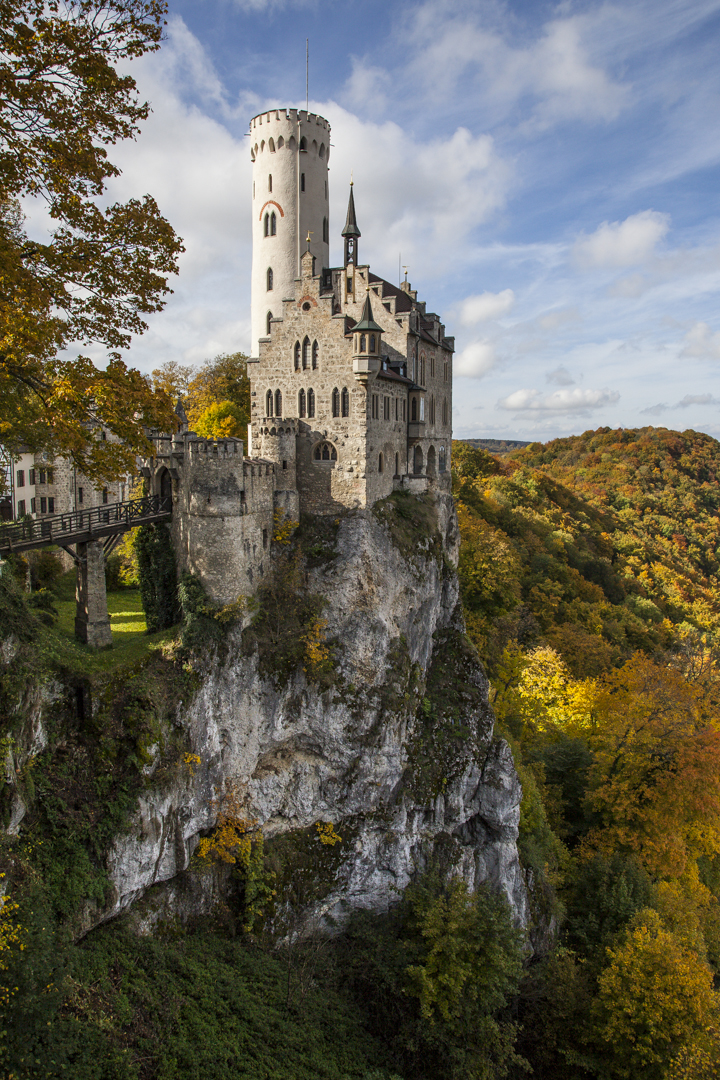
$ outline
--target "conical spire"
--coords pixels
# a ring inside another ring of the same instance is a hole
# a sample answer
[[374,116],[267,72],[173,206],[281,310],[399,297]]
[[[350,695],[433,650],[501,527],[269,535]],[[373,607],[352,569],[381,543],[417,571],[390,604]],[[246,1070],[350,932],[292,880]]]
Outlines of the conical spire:
[[368,292],[360,321],[353,327],[353,331],[373,331],[381,333],[383,332],[382,328],[374,320],[371,306],[369,293]]
[[344,237],[352,237],[356,238],[362,236],[357,224],[353,191],[353,183],[351,180],[347,217],[345,226],[341,234]]

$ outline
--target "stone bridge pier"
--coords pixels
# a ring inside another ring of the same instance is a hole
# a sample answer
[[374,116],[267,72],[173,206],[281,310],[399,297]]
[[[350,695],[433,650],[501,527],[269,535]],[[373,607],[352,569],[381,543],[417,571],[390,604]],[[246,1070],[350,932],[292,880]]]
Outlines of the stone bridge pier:
[[112,647],[112,634],[107,602],[103,542],[97,541],[78,542],[76,546],[76,556],[77,572],[75,634],[77,640],[94,648],[103,649]]

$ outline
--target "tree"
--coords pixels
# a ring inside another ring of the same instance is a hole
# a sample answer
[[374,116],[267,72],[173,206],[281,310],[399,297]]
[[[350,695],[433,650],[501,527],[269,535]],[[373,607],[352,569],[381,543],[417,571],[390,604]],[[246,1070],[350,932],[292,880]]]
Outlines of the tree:
[[689,860],[716,853],[720,834],[720,733],[704,714],[701,688],[688,682],[678,669],[657,664],[638,653],[619,670],[606,677],[595,703],[596,725],[588,740],[596,758],[591,777],[591,803],[602,819],[603,827],[590,833],[587,846],[607,854],[615,850],[636,853],[652,877],[677,877],[683,874]]
[[208,438],[217,438],[232,437],[245,438],[247,434],[247,424],[243,425],[244,417],[243,412],[236,404],[230,401],[220,401],[209,405],[199,416],[193,426],[196,433],[201,436]]
[[686,947],[666,929],[659,915],[651,909],[645,909],[638,914],[625,941],[607,952],[609,963],[599,977],[596,1012],[600,1037],[609,1045],[613,1066],[613,1075],[630,1080],[652,1080],[661,1075],[682,1048],[703,1042],[707,1031],[718,1019],[718,1005],[711,971],[693,950]]
[[[128,346],[132,335],[146,330],[145,315],[162,310],[182,244],[150,195],[111,205],[103,202],[107,181],[120,172],[109,160],[106,147],[136,134],[150,107],[139,99],[132,76],[118,72],[127,62],[159,47],[166,8],[160,0],[0,0],[0,438],[11,451],[23,444],[70,456],[88,477],[110,476],[132,466],[136,452],[148,449],[143,425],[169,429],[174,419],[167,395],[154,393],[147,379],[124,364],[117,350]],[[48,240],[29,236],[19,203],[20,198],[44,202],[53,230]],[[100,344],[109,350],[109,361],[104,372],[83,355],[74,360],[58,355],[75,344]],[[99,425],[110,429],[121,441],[99,439]]]
[[179,398],[186,399],[190,382],[197,370],[191,365],[182,365],[176,361],[167,361],[158,368],[151,371],[153,387],[156,391],[164,391],[175,404]]
[[213,360],[206,361],[190,382],[188,389],[188,399],[186,410],[191,430],[197,430],[196,426],[202,414],[211,406],[230,401],[238,410],[237,419],[238,430],[244,434],[250,421],[250,385],[246,365],[247,357],[239,352],[228,354],[220,354]]

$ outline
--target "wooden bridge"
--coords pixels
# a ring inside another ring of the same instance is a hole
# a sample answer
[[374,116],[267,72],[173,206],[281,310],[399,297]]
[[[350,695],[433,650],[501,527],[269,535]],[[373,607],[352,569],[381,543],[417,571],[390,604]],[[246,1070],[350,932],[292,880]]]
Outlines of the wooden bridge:
[[62,547],[75,560],[77,572],[75,635],[82,642],[97,648],[106,648],[113,645],[105,584],[105,560],[123,533],[135,527],[168,521],[172,516],[172,497],[168,495],[155,495],[118,503],[108,504],[37,519],[29,519],[0,528],[0,556],[52,545]]

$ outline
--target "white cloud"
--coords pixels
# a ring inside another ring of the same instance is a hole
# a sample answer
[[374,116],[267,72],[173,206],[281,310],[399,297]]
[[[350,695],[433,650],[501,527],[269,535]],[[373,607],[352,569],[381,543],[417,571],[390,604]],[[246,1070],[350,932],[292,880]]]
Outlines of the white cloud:
[[479,378],[487,374],[498,363],[493,342],[482,340],[470,344],[457,356],[454,366],[455,375]]
[[669,407],[663,403],[659,403],[641,410],[641,415],[659,416],[668,410]]
[[467,297],[462,303],[460,310],[460,320],[463,326],[472,326],[478,323],[496,319],[508,313],[515,304],[515,295],[512,289],[506,289],[499,293],[485,292],[479,295]]
[[685,344],[680,356],[708,359],[720,359],[720,331],[714,333],[706,322],[697,322],[687,333],[685,337]]
[[579,238],[574,245],[573,254],[575,261],[584,268],[610,268],[636,265],[642,263],[652,256],[657,245],[666,234],[670,224],[669,215],[652,210],[645,210],[630,216],[621,222],[603,222],[593,234]]
[[[475,4],[453,16],[444,0],[430,0],[407,16],[403,33],[411,35],[410,61],[402,75],[417,96],[450,98],[458,93],[461,84],[465,94],[469,85],[488,105],[501,114],[528,97],[533,103],[529,127],[542,129],[564,120],[609,121],[617,116],[629,98],[629,88],[612,79],[600,65],[591,59],[589,48],[596,36],[596,21],[583,15],[555,19],[543,25],[534,41],[523,47],[508,45],[508,34],[490,27],[492,15],[485,4],[479,16]],[[442,79],[427,79],[429,71],[442,73]]]
[[716,405],[720,404],[719,400],[709,393],[703,394],[685,395],[685,397],[676,404],[675,408],[683,409],[695,405]]
[[498,401],[498,406],[507,411],[543,414],[582,414],[617,403],[620,397],[618,391],[602,390],[584,390],[579,388],[571,390],[559,390],[547,395],[536,389],[523,388]]
[[552,311],[538,318],[537,324],[542,331],[549,332],[556,330],[561,326],[568,323],[579,321],[580,317],[579,313],[576,307],[570,307]]
[[574,385],[575,381],[565,367],[561,365],[552,371],[546,374],[546,381],[561,386],[567,386]]

